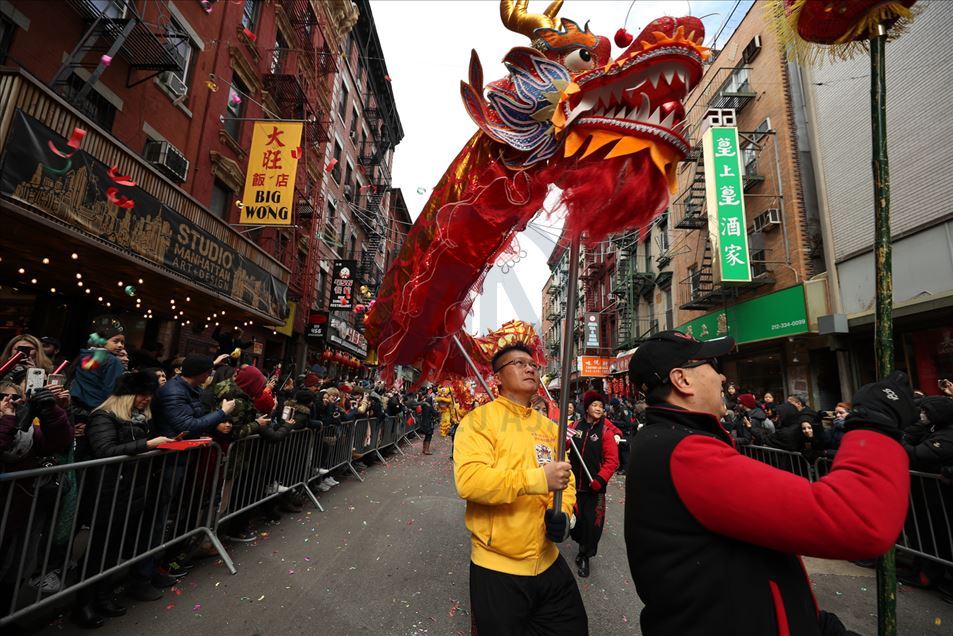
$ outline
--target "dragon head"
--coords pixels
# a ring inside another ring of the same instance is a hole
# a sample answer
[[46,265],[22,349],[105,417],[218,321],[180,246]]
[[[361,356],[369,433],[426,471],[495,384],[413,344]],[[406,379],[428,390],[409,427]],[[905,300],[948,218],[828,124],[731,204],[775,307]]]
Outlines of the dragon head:
[[650,23],[619,57],[611,60],[609,40],[566,18],[556,18],[563,0],[552,2],[543,14],[529,14],[527,8],[528,0],[501,0],[501,16],[506,27],[529,37],[533,47],[515,47],[502,59],[510,76],[483,86],[482,70],[475,51],[471,59],[469,83],[460,85],[464,102],[470,116],[485,134],[504,145],[503,159],[510,168],[523,169],[558,157],[608,159],[647,152],[652,163],[674,187],[674,167],[690,150],[682,130],[685,114],[681,101],[700,80],[708,51],[703,45],[705,30],[698,17],[661,18]]

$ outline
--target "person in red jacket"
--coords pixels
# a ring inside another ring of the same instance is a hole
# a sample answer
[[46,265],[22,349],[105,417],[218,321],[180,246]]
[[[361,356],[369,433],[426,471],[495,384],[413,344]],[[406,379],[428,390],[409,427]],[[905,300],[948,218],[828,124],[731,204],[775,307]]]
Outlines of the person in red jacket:
[[[909,492],[908,457],[899,441],[902,427],[916,421],[917,411],[906,375],[897,372],[882,381],[861,387],[854,395],[854,409],[845,422],[846,432],[829,475],[814,482],[739,454],[719,421],[726,411],[720,390],[726,378],[719,372],[717,357],[729,353],[735,345],[731,337],[701,342],[681,332],[667,330],[643,342],[630,361],[630,380],[647,393],[647,422],[633,440],[626,485],[625,536],[629,564],[638,595],[645,605],[640,617],[643,635],[823,636],[847,632],[835,615],[819,610],[799,555],[848,560],[877,558],[890,548],[903,528]],[[745,599],[744,611],[738,611],[738,598]]]
[[596,556],[604,525],[606,504],[605,491],[609,480],[618,468],[619,462],[616,435],[620,433],[605,416],[606,397],[598,391],[590,390],[583,395],[585,418],[578,422],[572,430],[572,442],[580,452],[578,456],[575,451],[570,453],[572,467],[577,486],[576,521],[571,537],[580,545],[576,562],[579,577],[588,577],[590,573],[590,559]]

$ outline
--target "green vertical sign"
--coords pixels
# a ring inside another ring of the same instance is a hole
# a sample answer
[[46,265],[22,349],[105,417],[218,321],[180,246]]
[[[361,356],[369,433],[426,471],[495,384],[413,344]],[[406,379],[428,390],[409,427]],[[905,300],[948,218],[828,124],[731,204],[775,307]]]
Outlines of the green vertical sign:
[[751,282],[751,275],[744,205],[743,170],[740,153],[737,129],[733,127],[711,127],[704,133],[703,140],[706,192],[710,236],[716,259],[718,278],[721,282]]

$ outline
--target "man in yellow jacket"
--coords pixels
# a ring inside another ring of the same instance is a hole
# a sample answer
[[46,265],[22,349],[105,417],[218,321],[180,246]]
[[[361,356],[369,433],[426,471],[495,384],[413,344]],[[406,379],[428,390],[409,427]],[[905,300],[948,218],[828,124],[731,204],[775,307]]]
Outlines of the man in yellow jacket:
[[[492,360],[492,367],[501,385],[499,398],[470,412],[459,425],[454,448],[454,473],[458,494],[467,501],[465,523],[471,534],[470,599],[476,633],[482,636],[512,636],[541,633],[572,636],[588,634],[587,615],[573,574],[555,545],[568,537],[576,494],[570,463],[556,457],[558,426],[531,407],[531,399],[539,389],[538,367],[528,346],[519,342],[501,348]],[[553,491],[563,490],[562,511],[552,511]]]

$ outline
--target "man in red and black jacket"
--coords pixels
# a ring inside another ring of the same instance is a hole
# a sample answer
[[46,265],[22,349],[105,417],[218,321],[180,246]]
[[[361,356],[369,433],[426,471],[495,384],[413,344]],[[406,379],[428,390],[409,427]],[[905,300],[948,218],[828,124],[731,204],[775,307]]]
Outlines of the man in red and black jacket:
[[[898,372],[883,381],[863,387],[854,395],[854,409],[846,423],[846,433],[830,474],[814,483],[739,454],[718,421],[725,412],[720,390],[725,379],[718,370],[716,358],[731,351],[735,343],[730,337],[701,343],[678,331],[667,331],[642,343],[630,363],[630,379],[648,394],[647,424],[633,439],[626,486],[625,537],[630,568],[639,596],[645,604],[640,618],[644,635],[816,636],[847,633],[836,616],[819,610],[798,554],[831,559],[867,559],[881,555],[893,544],[903,527],[909,491],[908,459],[898,440],[902,427],[916,420],[917,412],[905,375]],[[737,598],[747,599],[742,612],[737,605]]]
[[584,394],[583,401],[585,417],[575,424],[572,441],[582,456],[586,469],[582,469],[582,463],[575,452],[569,453],[575,479],[577,500],[576,522],[571,537],[580,545],[576,561],[579,577],[588,577],[590,572],[589,558],[595,557],[604,526],[606,502],[605,491],[608,482],[619,466],[618,449],[615,436],[620,433],[605,417],[606,397],[598,391],[590,390]]

